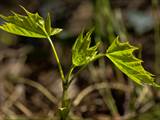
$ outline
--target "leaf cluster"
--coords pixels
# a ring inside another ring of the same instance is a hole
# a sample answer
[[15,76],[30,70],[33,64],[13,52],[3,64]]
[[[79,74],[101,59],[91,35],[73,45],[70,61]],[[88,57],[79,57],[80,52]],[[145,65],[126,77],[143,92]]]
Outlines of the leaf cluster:
[[[79,67],[85,66],[91,62],[101,57],[105,56],[111,60],[115,66],[119,68],[126,75],[137,83],[141,85],[148,84],[148,85],[152,85],[158,87],[160,87],[159,85],[155,83],[153,75],[144,69],[142,65],[142,60],[141,60],[137,58],[133,55],[133,51],[137,50],[138,48],[133,46],[128,43],[130,42],[125,42],[123,43],[118,40],[119,38],[117,37],[106,51],[106,53],[98,53],[98,51],[99,43],[93,46],[90,46],[91,42],[91,35],[93,31],[93,29],[92,29],[84,35],[81,33],[78,37],[72,49],[72,63],[74,67],[76,67],[81,66]],[[52,28],[51,25],[50,15],[48,14],[47,18],[45,20],[37,13],[31,13],[27,11],[24,7],[21,8],[26,12],[26,16],[22,15],[12,12],[14,14],[10,16],[5,17],[7,16],[0,15],[0,19],[1,18],[5,21],[1,26],[0,24],[0,29],[1,29],[10,33],[11,33],[28,37],[41,38],[48,38],[50,43],[51,41],[49,37],[58,33],[63,30],[59,28]],[[53,47],[53,51],[55,52],[55,50]],[[59,63],[59,61],[57,58],[57,62]],[[61,65],[59,68],[61,69]]]

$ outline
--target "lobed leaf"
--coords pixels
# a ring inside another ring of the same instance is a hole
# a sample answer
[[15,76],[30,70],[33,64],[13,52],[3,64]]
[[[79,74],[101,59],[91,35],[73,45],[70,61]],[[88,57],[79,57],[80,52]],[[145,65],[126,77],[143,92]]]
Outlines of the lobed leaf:
[[30,37],[41,38],[47,38],[49,36],[54,35],[62,31],[62,29],[58,28],[52,28],[51,26],[51,22],[49,14],[48,15],[46,19],[46,21],[37,13],[34,14],[29,12],[23,7],[21,8],[26,12],[26,16],[21,15],[14,12],[11,12],[14,14],[10,16],[5,17],[7,16],[0,15],[0,19],[1,18],[5,21],[1,26],[0,24],[0,29],[1,29],[10,33],[12,33],[18,35]]
[[97,51],[98,53],[97,49],[99,45],[100,44],[96,44],[95,46],[90,47],[91,39],[91,37],[90,37],[93,30],[94,29],[90,30],[84,37],[82,32],[81,34],[80,34],[77,39],[75,43],[72,48],[72,61],[73,65],[77,66],[81,66],[87,64],[93,60],[97,55]]
[[113,42],[109,48],[108,48],[106,52],[106,56],[124,73],[130,78],[136,82],[137,83],[141,85],[146,84],[155,86],[159,87],[159,85],[154,82],[154,80],[153,75],[145,70],[142,65],[142,60],[139,59],[134,56],[133,53],[134,50],[138,49],[138,48],[131,45],[127,42],[122,43],[118,40],[118,36]]

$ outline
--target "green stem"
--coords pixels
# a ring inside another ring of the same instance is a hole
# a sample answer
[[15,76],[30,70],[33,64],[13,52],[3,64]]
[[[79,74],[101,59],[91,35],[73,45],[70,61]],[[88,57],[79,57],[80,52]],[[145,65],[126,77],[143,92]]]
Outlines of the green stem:
[[77,73],[75,73],[69,81],[69,84],[71,84],[73,80],[74,79],[79,75],[82,70],[85,70],[83,69],[87,67],[87,65],[85,65],[83,66],[79,69]]
[[59,58],[56,51],[53,43],[52,42],[51,38],[49,36],[47,37],[52,48],[53,53],[55,58],[57,62],[61,77],[62,81],[63,91],[61,102],[61,107],[59,108],[60,112],[59,110],[60,118],[60,120],[68,120],[69,116],[69,114],[71,103],[69,98],[68,97],[68,92],[67,94],[69,86],[69,81],[71,77],[73,71],[75,67],[76,66],[72,65],[71,68],[68,73],[66,77],[67,78],[65,78],[63,70],[61,64],[59,60]]
[[68,99],[68,95],[69,81],[70,79],[73,71],[75,67],[76,66],[72,65],[68,73],[65,78],[65,82],[64,80],[62,86],[63,84],[63,92],[61,102],[61,107],[59,108],[60,112],[59,110],[60,117],[60,120],[68,120],[69,118],[69,114],[71,106],[71,102],[69,98]]
[[66,77],[67,84],[68,83],[69,83],[71,79],[72,73],[75,67],[76,66],[72,65]]
[[70,108],[70,100],[68,98],[67,92],[69,84],[68,86],[68,80],[74,68],[71,68],[71,69],[68,74],[68,77],[65,79],[64,73],[62,67],[58,56],[55,48],[53,43],[52,42],[51,38],[49,36],[47,37],[52,48],[53,54],[55,58],[58,65],[58,66],[60,73],[62,81],[63,91],[63,93],[61,101],[61,107],[59,108],[60,120],[67,120],[68,118],[68,116]]
[[58,65],[58,66],[62,80],[65,81],[64,73],[62,67],[58,56],[56,50],[52,41],[50,37],[49,36],[47,37],[52,48],[53,53],[55,58]]
[[59,111],[60,115],[60,120],[68,120],[69,116],[70,109],[71,105],[71,102],[69,98],[68,97],[68,89],[70,84],[69,83],[72,73],[75,67],[76,66],[72,65],[65,79],[67,80],[63,81],[63,92],[61,104],[60,113]]
[[[77,73],[75,73],[71,78],[70,76],[69,85],[73,80],[73,79],[77,77],[81,72],[82,71],[87,67],[89,63],[85,65],[84,65],[79,69]],[[104,53],[101,53],[99,54],[95,57],[94,58],[91,62],[92,62],[98,59],[106,56]],[[74,67],[75,69],[75,66]]]
[[68,120],[69,116],[70,109],[71,105],[71,102],[69,98],[68,97],[68,85],[67,84],[63,84],[63,93],[61,101],[61,106],[59,110],[61,110],[59,112],[60,116],[60,120]]

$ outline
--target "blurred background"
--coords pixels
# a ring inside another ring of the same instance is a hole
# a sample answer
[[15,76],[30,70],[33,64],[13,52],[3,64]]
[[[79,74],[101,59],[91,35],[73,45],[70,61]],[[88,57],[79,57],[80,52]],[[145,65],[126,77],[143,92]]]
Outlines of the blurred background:
[[[160,80],[160,11],[160,0],[76,0],[0,0],[0,14],[7,15],[11,15],[10,11],[14,11],[20,14],[24,14],[24,11],[18,6],[21,5],[31,12],[38,12],[41,16],[46,17],[48,12],[51,14],[52,22],[52,26],[55,27],[63,28],[63,32],[52,38],[58,52],[64,70],[66,73],[71,64],[71,48],[78,35],[82,30],[87,31],[94,26],[95,30],[92,35],[92,39],[93,43],[101,41],[102,43],[100,51],[104,51],[119,34],[121,41],[129,40],[130,43],[141,48],[134,54],[139,58],[144,60],[143,64],[144,68],[154,74],[157,82]],[[62,94],[61,81],[56,62],[52,54],[51,47],[46,39],[41,39],[29,38],[13,35],[0,30],[0,120],[56,120],[57,108]],[[160,120],[160,90],[149,86],[139,86],[127,77],[114,66],[110,61],[106,59],[101,59],[90,65],[75,79],[69,90],[69,94],[72,101],[71,118],[74,120]]]

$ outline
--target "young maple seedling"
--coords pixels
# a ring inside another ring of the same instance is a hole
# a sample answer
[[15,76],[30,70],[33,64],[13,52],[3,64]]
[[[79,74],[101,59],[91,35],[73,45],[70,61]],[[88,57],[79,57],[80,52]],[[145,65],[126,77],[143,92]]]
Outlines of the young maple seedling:
[[[0,24],[0,29],[1,29],[10,33],[23,36],[37,38],[46,38],[50,44],[52,49],[53,54],[56,60],[62,81],[63,91],[63,93],[61,101],[61,105],[59,108],[59,119],[62,120],[68,120],[69,118],[69,113],[71,105],[70,99],[68,98],[67,91],[72,81],[80,72],[83,69],[90,63],[102,57],[106,57],[110,59],[114,64],[117,67],[130,78],[140,85],[145,85],[143,84],[151,85],[156,87],[160,86],[154,82],[154,80],[153,75],[145,70],[141,64],[142,60],[138,59],[133,55],[133,51],[137,49],[139,49],[138,48],[131,45],[127,42],[123,42],[123,43],[120,42],[118,37],[114,40],[105,53],[99,53],[98,49],[99,47],[99,43],[94,46],[90,46],[91,40],[91,36],[93,29],[88,32],[84,35],[81,33],[76,40],[72,48],[72,64],[68,74],[64,75],[63,69],[58,56],[55,48],[50,36],[57,34],[63,30],[59,28],[52,28],[51,25],[51,21],[49,13],[47,17],[45,20],[37,13],[31,13],[21,6],[22,9],[26,12],[26,16],[18,14],[12,11],[13,15],[9,16],[5,16],[1,15],[0,16],[5,22],[1,25]],[[73,72],[76,67],[80,68],[78,72],[74,74],[73,73]]]

